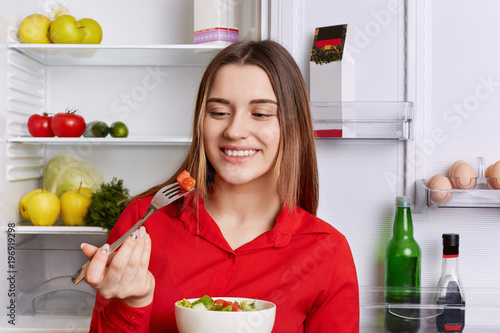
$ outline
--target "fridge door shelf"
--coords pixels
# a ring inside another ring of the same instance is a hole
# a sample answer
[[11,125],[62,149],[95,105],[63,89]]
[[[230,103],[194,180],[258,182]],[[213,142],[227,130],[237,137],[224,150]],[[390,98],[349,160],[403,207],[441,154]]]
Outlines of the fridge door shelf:
[[393,101],[345,101],[341,102],[311,102],[311,109],[313,117],[313,125],[315,132],[315,136],[319,139],[337,139],[392,140],[409,140],[411,132],[411,125],[413,117],[413,103],[405,101],[401,102]]
[[[452,293],[448,290],[441,290],[437,287],[407,288],[360,287],[360,324],[362,328],[361,332],[384,332],[382,321],[383,314],[386,310],[394,315],[408,318],[411,320],[420,320],[421,326],[420,332],[437,332],[436,325],[436,318],[444,313],[445,310],[465,311],[465,324],[466,330],[475,332],[474,327],[479,332],[496,332],[500,329],[500,319],[497,314],[500,310],[500,290],[489,288],[477,288],[471,287],[464,288],[462,297],[465,298],[465,304],[461,305],[455,305],[437,304],[437,295],[440,294]],[[386,294],[390,292],[404,292],[406,291],[410,293],[419,292],[421,298],[419,304],[386,302],[385,298]]]
[[191,143],[191,138],[186,136],[131,136],[124,138],[114,138],[108,135],[107,137],[101,138],[91,138],[83,137],[71,138],[51,137],[47,138],[26,136],[14,136],[7,139],[7,143],[38,144],[75,144],[82,145],[80,144],[97,145],[173,145],[185,145]]
[[[422,179],[417,180],[416,189],[416,196],[415,203],[417,211],[427,207],[452,208],[500,208],[500,190],[490,189],[487,185],[489,178],[476,177],[477,184],[475,188],[468,190],[462,189],[440,190],[432,190],[426,186],[426,180]],[[448,198],[445,200],[441,199],[443,198]]]
[[46,66],[206,66],[210,61],[224,46],[214,45],[177,44],[163,45],[104,45],[100,44],[96,45],[82,44],[30,44],[17,43],[13,44],[9,44],[8,48],[19,52]]

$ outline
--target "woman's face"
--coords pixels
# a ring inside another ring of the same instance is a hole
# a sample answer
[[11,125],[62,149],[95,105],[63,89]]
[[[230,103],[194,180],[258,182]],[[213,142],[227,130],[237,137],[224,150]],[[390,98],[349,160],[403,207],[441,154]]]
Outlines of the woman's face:
[[280,127],[278,119],[277,99],[266,72],[256,65],[237,65],[231,64],[224,66],[217,72],[208,96],[204,124],[204,141],[207,157],[217,173],[217,181],[222,181],[229,184],[236,185],[251,183],[272,185],[274,180],[274,167],[277,159],[280,137]]

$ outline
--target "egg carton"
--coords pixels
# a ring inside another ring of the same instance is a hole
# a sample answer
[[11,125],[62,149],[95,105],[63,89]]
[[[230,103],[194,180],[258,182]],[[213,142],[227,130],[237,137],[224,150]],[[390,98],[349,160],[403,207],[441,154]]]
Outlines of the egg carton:
[[[416,210],[418,211],[426,207],[442,207],[455,208],[459,207],[468,208],[500,208],[500,180],[496,177],[490,177],[490,171],[494,170],[493,164],[487,168],[483,157],[476,158],[476,167],[475,171],[468,163],[460,164],[455,162],[450,169],[451,176],[436,175],[433,183],[428,186],[432,178],[427,181],[423,179],[417,180],[416,193]],[[500,171],[500,162],[498,162],[499,169]]]

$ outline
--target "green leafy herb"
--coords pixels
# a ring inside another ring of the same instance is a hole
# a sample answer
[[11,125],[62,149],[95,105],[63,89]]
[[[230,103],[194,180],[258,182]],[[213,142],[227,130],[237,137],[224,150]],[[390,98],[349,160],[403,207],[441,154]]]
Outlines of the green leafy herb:
[[107,183],[103,182],[97,190],[92,196],[92,201],[84,218],[84,222],[89,226],[96,226],[108,229],[110,231],[126,206],[124,200],[128,199],[129,194],[129,190],[123,186],[123,180],[115,178],[113,178],[111,182]]

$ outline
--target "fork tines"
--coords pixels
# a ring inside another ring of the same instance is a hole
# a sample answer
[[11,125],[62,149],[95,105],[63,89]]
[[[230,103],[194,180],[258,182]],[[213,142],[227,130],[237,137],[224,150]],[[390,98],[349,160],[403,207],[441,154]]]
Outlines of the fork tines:
[[172,194],[176,194],[180,191],[180,187],[178,183],[174,183],[164,187],[161,191],[161,192],[163,195],[168,197],[169,196]]

